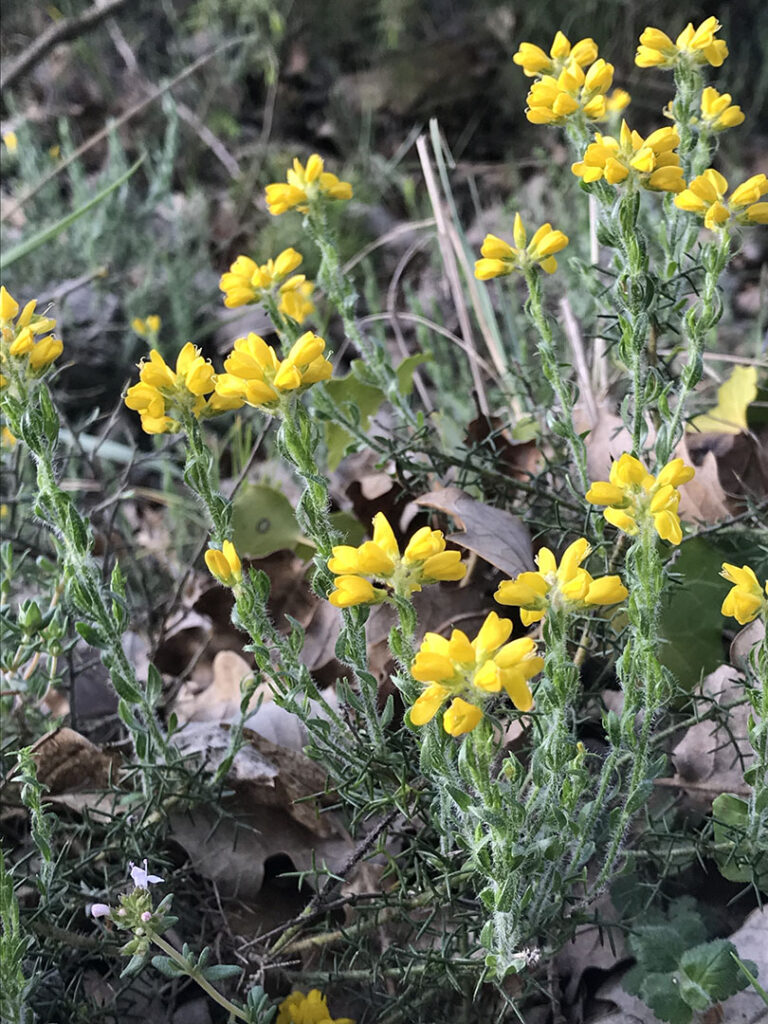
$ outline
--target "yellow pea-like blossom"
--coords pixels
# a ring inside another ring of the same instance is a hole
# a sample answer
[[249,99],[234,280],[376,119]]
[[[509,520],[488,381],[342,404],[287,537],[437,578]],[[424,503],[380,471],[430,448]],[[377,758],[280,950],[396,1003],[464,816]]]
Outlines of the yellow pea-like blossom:
[[533,699],[528,681],[542,670],[544,662],[535,652],[535,641],[528,636],[507,643],[512,631],[512,622],[490,612],[473,642],[458,628],[447,638],[435,633],[427,633],[411,666],[413,678],[427,687],[416,700],[409,713],[411,724],[418,727],[431,721],[446,701],[452,701],[443,716],[443,729],[456,737],[474,729],[482,717],[481,703],[504,690],[518,710],[525,712],[533,707]]
[[475,277],[481,280],[485,280],[509,274],[516,270],[522,272],[534,266],[540,266],[546,273],[553,273],[558,266],[554,254],[559,252],[569,244],[569,238],[561,231],[552,229],[551,224],[547,223],[539,227],[528,244],[527,235],[520,214],[515,214],[513,233],[515,243],[514,247],[495,235],[490,234],[486,236],[481,249],[482,258],[475,262]]
[[333,547],[328,567],[335,577],[334,588],[327,599],[337,607],[350,607],[363,604],[379,603],[387,599],[390,592],[400,596],[407,596],[422,589],[422,585],[442,581],[454,581],[462,579],[467,571],[459,551],[447,551],[443,531],[422,527],[411,537],[402,554],[391,526],[382,512],[373,517],[373,538],[358,546],[338,545]]
[[532,124],[564,124],[570,116],[583,115],[587,120],[594,121],[604,118],[607,112],[606,94],[612,85],[614,66],[600,58],[591,65],[586,72],[578,63],[570,60],[557,77],[544,75],[532,85],[527,97],[526,117]]
[[725,93],[721,94],[714,87],[705,87],[702,92],[700,104],[701,114],[701,122],[710,132],[719,132],[731,127],[738,126],[746,120],[740,106],[731,104],[731,94]]
[[317,310],[312,299],[314,284],[310,281],[305,280],[289,289],[284,286],[280,288],[280,301],[278,307],[278,311],[285,316],[289,317],[298,324],[301,324]]
[[63,343],[51,333],[57,322],[49,317],[35,313],[36,300],[31,300],[21,309],[19,304],[2,285],[0,291],[0,364],[5,372],[0,373],[0,389],[8,387],[14,378],[25,379],[40,377],[63,351]]
[[549,55],[537,45],[526,42],[521,43],[519,49],[513,56],[513,62],[521,67],[526,77],[538,77],[542,75],[558,75],[570,61],[584,68],[598,59],[598,46],[592,38],[584,38],[572,46],[563,32],[557,31],[550,49]]
[[279,1011],[275,1024],[356,1024],[351,1018],[331,1018],[326,997],[318,989],[313,989],[306,995],[302,992],[297,990],[292,992],[279,1006]]
[[209,548],[204,555],[206,565],[213,576],[221,582],[224,586],[233,587],[243,581],[242,564],[233,543],[226,539],[222,545],[221,549]]
[[572,172],[586,182],[604,180],[611,185],[622,184],[631,176],[643,187],[651,190],[679,192],[684,188],[685,184],[679,157],[675,151],[680,139],[675,128],[667,126],[655,131],[645,139],[635,131],[629,129],[626,121],[622,121],[619,138],[596,133],[594,142],[589,144],[581,161],[572,164]]
[[135,333],[145,339],[155,340],[160,330],[162,322],[160,317],[155,314],[151,314],[144,318],[134,318],[131,322],[131,326]]
[[606,520],[628,535],[635,535],[644,523],[651,522],[659,537],[678,545],[682,539],[682,531],[677,511],[680,498],[678,487],[692,479],[696,472],[678,457],[667,463],[655,477],[650,474],[642,462],[625,452],[611,467],[609,481],[594,481],[586,495],[586,500],[592,504],[608,506],[603,513]]
[[0,448],[9,451],[13,449],[17,442],[17,438],[7,426],[3,425],[0,431]]
[[536,559],[538,571],[522,572],[513,580],[502,581],[495,595],[495,600],[501,604],[520,608],[521,621],[527,626],[542,619],[550,608],[573,611],[590,607],[616,604],[624,600],[628,593],[619,576],[615,575],[593,578],[586,569],[581,568],[581,564],[592,550],[584,537],[569,545],[564,553],[559,566],[552,551],[545,547],[538,552]]
[[274,409],[280,404],[281,396],[305,388],[314,383],[331,378],[332,365],[323,355],[326,341],[312,332],[305,332],[294,344],[285,359],[280,360],[274,350],[259,336],[252,333],[235,341],[233,350],[224,362],[225,373],[218,375],[215,385],[217,395],[223,398],[236,399],[251,406],[268,410]]
[[710,167],[690,182],[674,199],[675,206],[704,218],[705,227],[713,231],[721,228],[732,218],[739,223],[751,223],[768,224],[768,202],[760,202],[760,197],[768,192],[768,177],[763,173],[752,176],[732,191],[727,199],[728,183],[725,177]]
[[753,569],[746,565],[741,567],[728,563],[723,563],[720,575],[733,585],[721,605],[721,612],[724,616],[733,617],[742,625],[746,625],[760,615],[768,616],[768,580],[762,588]]
[[606,98],[606,115],[619,113],[628,107],[631,102],[631,96],[629,92],[621,88],[614,88]]
[[636,65],[642,68],[656,67],[670,69],[682,62],[695,65],[709,64],[715,67],[720,67],[728,55],[727,42],[714,38],[721,27],[716,17],[712,16],[703,21],[696,29],[690,22],[674,42],[661,30],[649,26],[641,34],[635,60]]
[[6,148],[10,154],[15,154],[18,149],[18,137],[14,131],[8,131],[2,134],[2,141]]
[[308,212],[312,203],[326,199],[337,200],[348,200],[352,198],[353,193],[351,184],[340,180],[335,174],[324,171],[324,160],[317,154],[311,154],[305,167],[296,157],[286,175],[286,183],[274,183],[266,186],[266,200],[269,211],[272,215],[279,215],[293,209],[303,213]]
[[180,425],[178,417],[184,413],[190,413],[198,418],[211,416],[242,405],[242,401],[226,403],[205,399],[214,390],[216,378],[213,367],[192,343],[187,343],[181,350],[176,360],[175,369],[171,369],[157,350],[151,350],[148,358],[139,364],[139,382],[128,389],[125,398],[125,406],[140,413],[142,429],[150,435],[176,431]]
[[224,305],[228,308],[235,308],[251,303],[260,301],[266,296],[277,292],[281,294],[289,293],[303,285],[306,279],[304,274],[292,274],[301,263],[303,258],[294,248],[284,249],[275,259],[268,260],[265,264],[259,265],[249,257],[240,254],[220,280],[219,287],[225,294]]

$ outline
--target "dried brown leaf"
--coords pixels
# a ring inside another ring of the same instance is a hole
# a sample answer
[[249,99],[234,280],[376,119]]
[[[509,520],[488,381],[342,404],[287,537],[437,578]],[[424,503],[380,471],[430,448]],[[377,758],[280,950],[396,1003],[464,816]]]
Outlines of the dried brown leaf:
[[478,501],[459,489],[451,486],[424,495],[416,500],[417,505],[434,508],[453,518],[456,524],[464,532],[451,534],[447,539],[471,551],[507,575],[512,577],[523,571],[533,569],[533,555],[530,535],[522,520],[508,512],[490,506]]
[[[744,781],[744,771],[755,757],[746,738],[749,704],[743,703],[729,708],[722,722],[703,721],[689,728],[672,753],[676,774],[669,784],[679,785],[695,805],[709,807],[716,796],[724,792],[745,794],[749,792]],[[703,715],[711,701],[727,707],[743,696],[743,675],[730,666],[721,666],[702,681],[702,693],[707,702],[700,702],[700,710]]]

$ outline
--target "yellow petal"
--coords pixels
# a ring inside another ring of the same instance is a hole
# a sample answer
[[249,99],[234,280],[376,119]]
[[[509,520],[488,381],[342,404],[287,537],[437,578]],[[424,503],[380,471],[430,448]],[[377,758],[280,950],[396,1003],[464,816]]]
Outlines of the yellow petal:
[[480,708],[465,701],[461,698],[455,698],[443,716],[443,726],[446,732],[454,736],[462,735],[471,731],[478,725],[482,718],[482,712]]
[[373,542],[392,558],[399,558],[399,550],[395,536],[391,526],[383,513],[379,512],[373,517]]
[[411,724],[415,726],[423,726],[433,719],[439,708],[449,694],[449,690],[438,685],[432,685],[416,700],[410,711],[409,715]]
[[500,618],[496,612],[492,610],[486,618],[477,635],[474,642],[475,651],[477,659],[481,660],[488,654],[505,644],[512,631],[512,620]]

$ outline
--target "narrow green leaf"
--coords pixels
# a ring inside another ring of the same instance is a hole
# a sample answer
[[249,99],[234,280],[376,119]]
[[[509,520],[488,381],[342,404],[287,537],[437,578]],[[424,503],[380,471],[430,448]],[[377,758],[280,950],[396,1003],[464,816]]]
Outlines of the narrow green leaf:
[[143,162],[143,155],[123,174],[74,211],[59,220],[52,225],[42,229],[26,240],[11,249],[4,257],[0,256],[0,270],[4,271],[8,267],[55,237],[63,231],[71,224],[101,202],[111,193],[131,177]]

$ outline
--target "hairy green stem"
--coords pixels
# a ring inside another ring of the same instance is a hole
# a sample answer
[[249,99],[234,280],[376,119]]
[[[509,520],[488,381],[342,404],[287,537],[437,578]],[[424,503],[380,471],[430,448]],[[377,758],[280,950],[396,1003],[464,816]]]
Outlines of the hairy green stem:
[[658,465],[665,465],[683,434],[685,413],[688,398],[703,374],[703,353],[707,334],[718,322],[722,315],[722,304],[718,290],[718,281],[728,262],[730,255],[730,235],[726,226],[722,229],[716,242],[705,247],[702,252],[702,261],[704,269],[704,281],[699,300],[688,310],[683,319],[683,335],[687,345],[687,360],[681,374],[674,412],[660,424],[656,450]]
[[560,404],[560,414],[556,417],[554,425],[556,433],[566,439],[579,475],[579,480],[582,490],[586,491],[589,486],[587,470],[586,449],[583,438],[578,435],[573,424],[574,397],[571,387],[565,380],[558,362],[550,322],[545,313],[543,307],[540,273],[534,268],[530,267],[524,270],[529,296],[525,309],[539,336],[539,354],[543,372]]
[[21,401],[6,396],[3,407],[14,433],[21,437],[31,452],[36,464],[38,493],[35,512],[53,534],[62,559],[68,601],[84,621],[77,626],[86,641],[101,650],[103,661],[119,698],[118,713],[128,729],[138,756],[142,761],[165,760],[170,752],[167,739],[156,718],[153,703],[123,648],[122,639],[128,624],[128,614],[122,604],[122,596],[108,589],[102,580],[101,573],[91,554],[94,544],[93,533],[89,523],[78,512],[72,499],[59,486],[54,465],[60,430],[60,421],[46,385],[41,382],[33,395],[27,392]]

